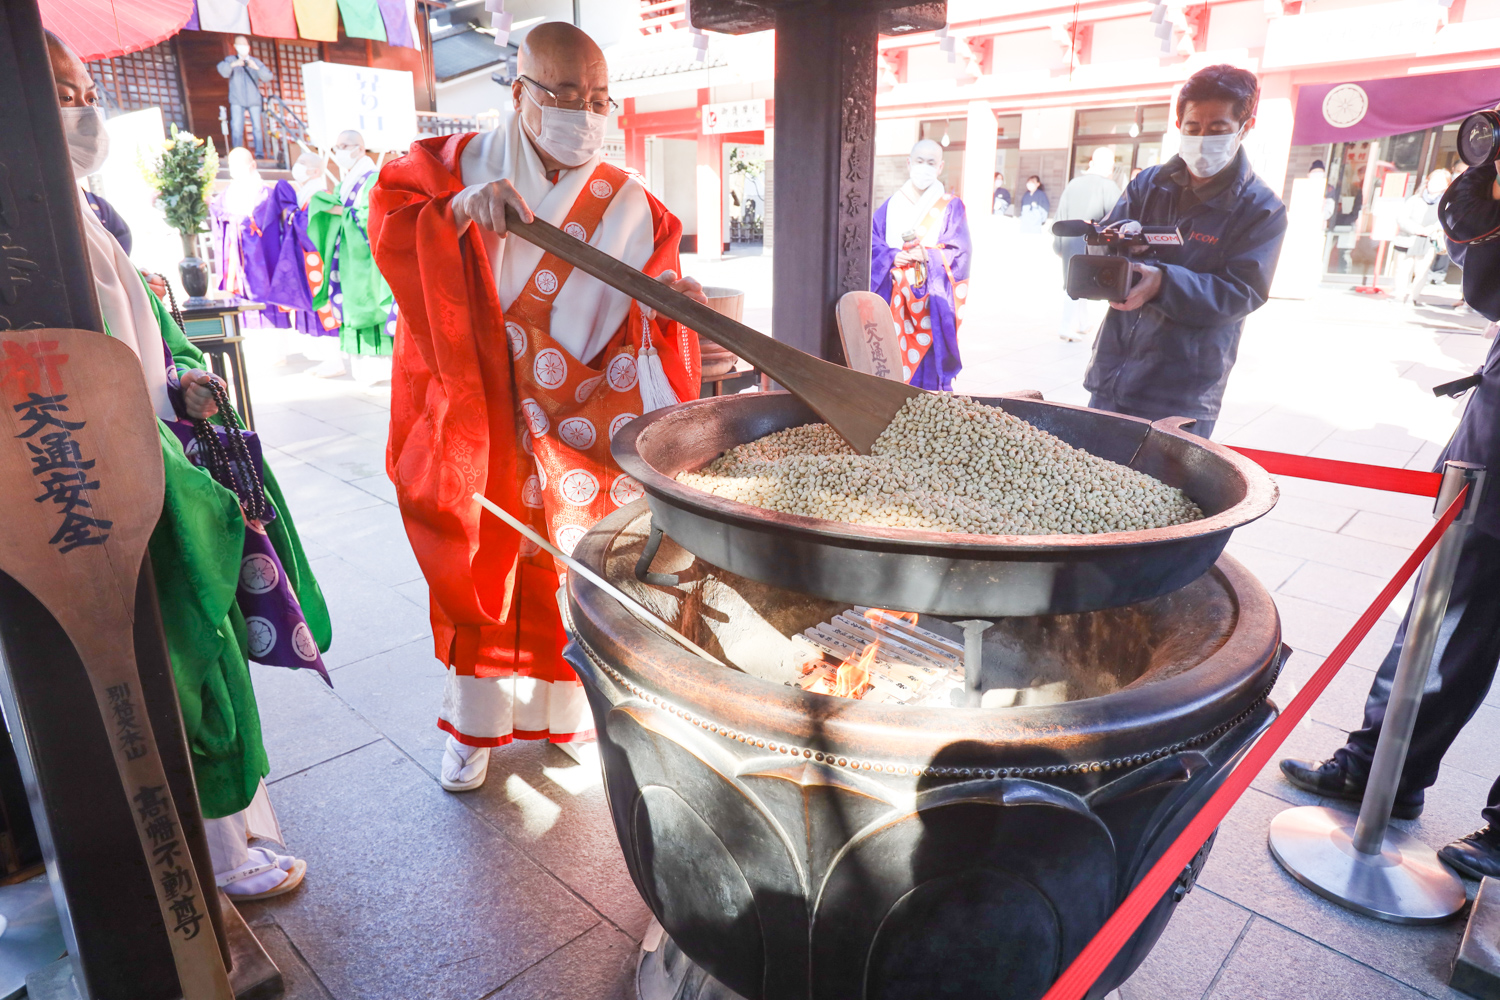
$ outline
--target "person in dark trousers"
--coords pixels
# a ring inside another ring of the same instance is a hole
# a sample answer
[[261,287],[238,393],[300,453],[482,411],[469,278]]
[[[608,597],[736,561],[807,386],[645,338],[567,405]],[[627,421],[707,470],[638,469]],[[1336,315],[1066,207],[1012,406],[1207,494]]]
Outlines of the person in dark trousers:
[[1026,193],[1022,196],[1019,213],[1022,223],[1021,228],[1023,232],[1041,232],[1051,211],[1050,199],[1038,175],[1032,175],[1026,179]]
[[237,36],[234,40],[235,54],[224,58],[217,65],[218,73],[229,80],[230,123],[232,148],[244,145],[244,124],[246,112],[250,115],[255,158],[264,159],[264,147],[262,121],[262,96],[258,83],[271,80],[274,74],[261,61],[250,55],[249,41],[243,36]]
[[1114,303],[1099,332],[1084,385],[1092,394],[1090,407],[1156,420],[1174,415],[1195,418],[1191,431],[1206,439],[1214,429],[1246,317],[1265,302],[1287,225],[1285,206],[1252,169],[1240,142],[1254,124],[1259,92],[1256,77],[1246,70],[1217,64],[1196,72],[1183,86],[1177,104],[1177,123],[1182,132],[1180,153],[1160,165],[1147,168],[1131,181],[1104,224],[1130,219],[1147,226],[1179,225],[1184,245],[1159,247],[1153,261],[1132,263],[1135,285],[1126,300]]
[[[1412,819],[1423,811],[1425,789],[1436,783],[1442,758],[1487,695],[1500,661],[1500,340],[1491,344],[1458,426],[1436,465],[1456,459],[1485,465],[1487,476],[1460,556],[1392,814],[1395,818]],[[1470,169],[1454,180],[1438,214],[1455,260],[1462,266],[1465,298],[1476,311],[1493,321],[1500,320],[1500,242],[1464,243],[1500,228],[1500,189],[1494,164]],[[1280,770],[1292,784],[1317,794],[1353,801],[1362,799],[1411,613],[1410,607],[1368,693],[1362,727],[1349,735],[1348,743],[1324,762],[1283,759]],[[1438,856],[1468,878],[1500,877],[1500,779],[1496,779],[1481,815],[1487,826],[1441,849]]]

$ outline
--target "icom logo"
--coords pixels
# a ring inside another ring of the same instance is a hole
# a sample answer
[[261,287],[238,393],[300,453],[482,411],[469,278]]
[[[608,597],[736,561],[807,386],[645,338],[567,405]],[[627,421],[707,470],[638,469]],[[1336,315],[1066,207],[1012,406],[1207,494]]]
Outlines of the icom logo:
[[1368,94],[1357,84],[1342,84],[1331,89],[1323,100],[1322,113],[1327,123],[1339,129],[1354,126],[1364,119],[1369,107]]

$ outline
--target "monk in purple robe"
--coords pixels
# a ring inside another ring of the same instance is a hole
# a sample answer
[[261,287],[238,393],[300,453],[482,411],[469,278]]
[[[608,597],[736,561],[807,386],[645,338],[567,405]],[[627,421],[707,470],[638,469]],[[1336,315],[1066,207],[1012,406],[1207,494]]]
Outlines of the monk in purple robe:
[[879,207],[873,217],[871,289],[890,302],[897,327],[904,381],[921,388],[948,391],[962,366],[957,337],[967,295],[971,247],[964,202],[947,192],[940,178],[943,165],[942,147],[931,140],[921,140],[914,146],[908,160],[909,180]]

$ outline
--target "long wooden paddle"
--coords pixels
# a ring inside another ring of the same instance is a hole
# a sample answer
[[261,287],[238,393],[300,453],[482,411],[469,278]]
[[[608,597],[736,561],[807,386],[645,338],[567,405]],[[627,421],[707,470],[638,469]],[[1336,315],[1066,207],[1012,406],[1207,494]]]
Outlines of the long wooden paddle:
[[126,344],[98,333],[79,330],[37,329],[0,333],[0,501],[7,518],[0,535],[0,568],[35,596],[59,622],[82,659],[100,710],[166,927],[185,1000],[234,1000],[207,907],[219,905],[216,886],[198,884],[141,692],[133,638],[135,594],[147,543],[162,510],[164,475],[157,425],[138,359]]
[[847,441],[857,452],[865,455],[905,402],[924,391],[898,381],[869,375],[813,357],[720,314],[539,218],[527,224],[510,206],[506,206],[508,230],[744,358],[796,395]]

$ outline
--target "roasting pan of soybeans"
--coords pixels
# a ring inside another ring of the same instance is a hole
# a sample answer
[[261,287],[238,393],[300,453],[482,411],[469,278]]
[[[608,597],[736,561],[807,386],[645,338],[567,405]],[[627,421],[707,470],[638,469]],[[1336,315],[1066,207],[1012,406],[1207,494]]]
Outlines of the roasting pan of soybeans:
[[655,411],[626,425],[611,442],[616,461],[645,489],[655,535],[661,533],[706,562],[753,580],[853,604],[947,616],[991,617],[1071,614],[1122,606],[1167,595],[1210,571],[1234,529],[1263,516],[1277,501],[1277,487],[1266,472],[1246,457],[1187,432],[1184,418],[1151,421],[1023,396],[980,398],[933,392],[910,399],[867,455],[858,455],[793,395],[773,392],[706,398]]

